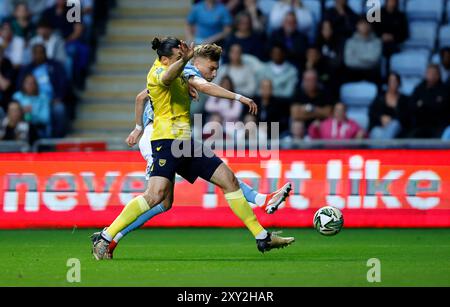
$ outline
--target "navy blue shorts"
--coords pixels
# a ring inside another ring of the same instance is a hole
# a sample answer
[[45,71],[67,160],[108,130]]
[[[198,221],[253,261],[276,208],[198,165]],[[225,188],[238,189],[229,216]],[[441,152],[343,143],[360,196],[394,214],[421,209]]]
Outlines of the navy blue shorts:
[[153,164],[150,169],[150,177],[163,177],[168,179],[173,182],[176,173],[192,184],[199,177],[209,182],[216,169],[224,162],[211,151],[203,149],[202,144],[191,140],[180,140],[164,139],[151,142],[152,148]]

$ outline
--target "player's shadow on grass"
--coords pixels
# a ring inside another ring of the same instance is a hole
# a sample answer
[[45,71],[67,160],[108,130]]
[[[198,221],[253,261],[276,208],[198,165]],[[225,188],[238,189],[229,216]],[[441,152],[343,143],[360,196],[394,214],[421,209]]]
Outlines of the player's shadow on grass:
[[269,260],[284,261],[292,261],[292,258],[287,258],[285,259],[277,257],[276,258],[272,257],[264,257],[264,254],[259,257],[249,258],[181,258],[183,257],[177,258],[162,258],[142,257],[140,258],[134,257],[116,258],[112,261],[141,261],[164,262],[201,262],[210,261],[231,262],[246,262],[265,261]]
[[[114,262],[127,261],[134,261],[138,262],[141,261],[164,262],[203,262],[207,261],[230,262],[262,262],[267,261],[288,262],[299,261],[300,258],[287,257],[283,258],[273,253],[273,256],[265,255],[255,255],[255,257],[247,258],[232,258],[234,257],[226,258],[221,257],[195,258],[167,258],[137,257],[126,257],[114,258]],[[344,258],[340,257],[332,258],[303,257],[300,261],[312,263],[310,262],[328,263],[333,261],[348,262],[360,262],[362,258]]]

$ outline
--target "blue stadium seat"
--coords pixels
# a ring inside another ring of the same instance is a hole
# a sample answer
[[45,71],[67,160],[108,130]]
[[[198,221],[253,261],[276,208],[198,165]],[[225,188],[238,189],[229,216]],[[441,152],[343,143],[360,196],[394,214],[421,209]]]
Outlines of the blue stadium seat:
[[402,77],[402,82],[400,90],[401,93],[408,96],[412,95],[413,92],[415,88],[423,79],[418,77]]
[[349,118],[355,120],[363,129],[367,129],[369,121],[368,114],[369,107],[373,101],[376,97],[378,92],[377,87],[374,83],[364,81],[360,82],[349,83],[343,84],[340,90],[340,94],[342,102],[347,106],[347,114]]
[[431,63],[436,64],[440,64],[440,54],[438,53],[436,53],[432,55],[431,59]]
[[450,47],[450,24],[447,24],[449,25],[442,26],[439,31],[439,48],[448,47]]
[[321,21],[322,17],[321,4],[319,0],[304,0],[302,2],[307,9],[311,12],[314,18],[316,24],[317,24]]
[[365,81],[357,82],[346,83],[341,86],[340,93],[341,99],[347,106],[352,107],[368,107],[376,97],[377,93],[377,86],[373,83]]
[[409,23],[410,38],[404,43],[404,47],[409,48],[425,48],[430,50],[434,49],[436,41],[438,24],[435,22],[431,22],[416,21]]
[[403,51],[403,52],[395,54],[391,57],[390,63],[392,71],[396,72],[402,76],[422,78],[424,76],[428,62],[430,54],[429,52],[413,51]]
[[444,0],[408,0],[406,4],[406,11],[409,21],[415,21],[420,20],[424,21],[429,20],[440,22],[442,18],[444,10]]
[[[351,9],[357,14],[362,14],[366,11],[365,6],[366,1],[360,0],[348,0],[348,4]],[[329,8],[334,7],[335,4],[335,0],[326,0],[325,4],[325,8]],[[363,8],[363,4],[364,2],[364,6]]]

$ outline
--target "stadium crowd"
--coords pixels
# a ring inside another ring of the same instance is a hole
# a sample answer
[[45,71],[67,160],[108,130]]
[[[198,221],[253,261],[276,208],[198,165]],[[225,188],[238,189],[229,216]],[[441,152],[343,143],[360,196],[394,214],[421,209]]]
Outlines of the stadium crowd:
[[[207,98],[195,111],[204,113],[211,124],[241,120],[245,122],[280,122],[280,136],[283,140],[368,138],[375,139],[414,138],[437,138],[450,139],[450,0],[380,0],[383,4],[379,22],[367,22],[365,0],[203,0],[194,2],[186,21],[186,40],[198,43],[217,43],[224,48],[222,64],[215,82],[255,100],[259,106],[259,116],[248,115],[240,104],[225,99]],[[66,18],[68,8],[65,0],[0,0],[0,140],[23,140],[32,143],[37,139],[64,137],[76,115],[77,91],[83,89],[90,62],[94,61],[98,35],[104,34],[108,13],[114,0],[82,0],[82,23],[69,23]],[[230,132],[224,131],[224,137],[232,137]]]
[[222,99],[208,98],[202,110],[211,123],[240,120],[247,122],[251,121],[280,122],[280,138],[290,140],[319,139],[333,139],[337,140],[361,138],[382,139],[405,138],[450,138],[450,49],[449,21],[450,13],[450,1],[442,0],[430,1],[422,0],[384,0],[380,16],[380,22],[369,22],[366,13],[369,8],[364,0],[230,0],[226,1],[204,0],[195,2],[187,18],[186,33],[187,39],[199,43],[217,43],[224,48],[223,62],[215,82],[255,99],[260,108],[258,118],[247,115],[238,103]]
[[75,107],[78,100],[77,91],[83,89],[89,65],[94,60],[97,37],[105,31],[105,24],[108,14],[109,0],[81,0],[81,22],[69,22],[66,16],[71,7],[66,5],[66,0],[30,0],[26,1],[0,0],[0,140],[19,140],[32,143],[39,138],[57,138],[64,137],[68,131],[71,122],[75,117]]

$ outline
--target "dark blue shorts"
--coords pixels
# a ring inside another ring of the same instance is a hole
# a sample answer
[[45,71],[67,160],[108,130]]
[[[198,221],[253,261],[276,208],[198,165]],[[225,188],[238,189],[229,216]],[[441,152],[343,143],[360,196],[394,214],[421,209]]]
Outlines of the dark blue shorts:
[[211,151],[203,149],[202,144],[191,140],[184,140],[186,141],[167,139],[151,141],[152,148],[153,164],[150,169],[150,177],[163,177],[168,179],[173,182],[176,172],[190,183],[194,183],[198,177],[199,177],[209,182],[216,169],[224,162]]

